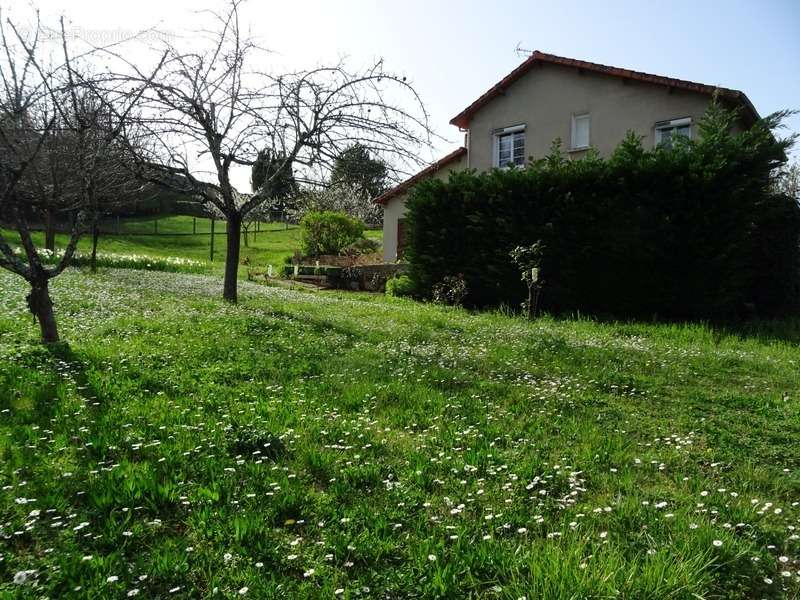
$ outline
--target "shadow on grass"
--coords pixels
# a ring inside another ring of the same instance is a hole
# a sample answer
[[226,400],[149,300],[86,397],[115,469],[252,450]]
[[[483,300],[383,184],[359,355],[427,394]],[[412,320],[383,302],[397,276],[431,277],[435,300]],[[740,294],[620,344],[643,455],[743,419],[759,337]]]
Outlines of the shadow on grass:
[[792,317],[784,319],[760,320],[722,325],[709,325],[711,329],[721,336],[731,336],[745,339],[750,338],[765,342],[782,342],[794,344],[800,344],[800,317]]
[[[706,328],[718,343],[727,337],[734,337],[742,340],[753,339],[767,343],[781,342],[800,345],[800,316],[787,316],[783,318],[757,319],[723,322],[667,320],[658,318],[621,320],[613,317],[575,313],[553,314],[546,313],[540,316],[553,322],[566,324],[582,321],[618,328],[629,333],[640,333],[639,328],[658,326],[681,328]],[[507,316],[515,316],[519,313],[507,312]]]
[[46,423],[56,416],[64,386],[70,379],[75,383],[78,393],[87,400],[94,399],[94,390],[87,377],[85,365],[65,341],[53,344],[37,344],[20,353],[15,361],[9,363],[0,370],[0,390],[5,391],[1,396],[6,400],[3,404],[29,414],[31,421]]
[[71,347],[68,342],[58,342],[58,343],[42,345],[51,359],[59,361],[70,369],[69,371],[78,387],[79,394],[85,398],[88,396],[82,392],[89,388],[89,382],[86,373],[86,366],[82,359],[77,355]]

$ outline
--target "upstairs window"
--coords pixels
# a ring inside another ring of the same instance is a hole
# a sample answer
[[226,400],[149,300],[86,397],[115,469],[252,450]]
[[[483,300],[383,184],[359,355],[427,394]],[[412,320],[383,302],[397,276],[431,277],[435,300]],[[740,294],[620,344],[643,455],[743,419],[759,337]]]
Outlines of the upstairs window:
[[571,150],[583,150],[589,148],[590,142],[590,115],[588,114],[581,114],[573,115],[572,119],[571,134]]
[[670,121],[663,121],[655,124],[655,142],[656,146],[660,146],[671,147],[671,140],[676,136],[684,136],[691,139],[691,118],[687,117],[686,118],[674,119]]
[[525,125],[519,125],[517,126],[509,127],[496,131],[494,137],[494,167],[505,168],[512,166],[524,166],[525,162]]

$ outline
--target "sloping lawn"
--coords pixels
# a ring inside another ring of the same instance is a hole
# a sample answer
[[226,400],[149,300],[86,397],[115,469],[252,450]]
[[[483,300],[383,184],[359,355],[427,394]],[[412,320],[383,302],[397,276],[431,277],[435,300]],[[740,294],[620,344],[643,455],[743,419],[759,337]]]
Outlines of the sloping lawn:
[[47,351],[36,343],[20,280],[0,272],[0,597],[48,598],[467,598],[794,598],[800,590],[800,324],[788,321],[738,336],[700,326],[633,325],[544,320],[532,324],[498,314],[477,314],[370,296],[296,293],[242,282],[239,306],[222,303],[218,277],[120,270],[89,274],[70,270],[53,284],[62,334],[71,344]]
[[[226,241],[226,223],[220,220],[215,223],[214,260],[210,261],[211,239],[211,220],[197,217],[194,224],[192,217],[181,216],[159,218],[156,226],[152,219],[125,219],[120,221],[120,233],[116,233],[116,222],[106,225],[112,232],[101,234],[98,246],[99,254],[110,256],[108,263],[124,264],[126,256],[146,257],[156,259],[174,259],[175,265],[167,265],[167,270],[179,269],[191,272],[222,273],[225,261]],[[251,225],[247,247],[242,240],[240,259],[261,270],[271,263],[276,271],[295,251],[300,249],[300,230],[298,226],[279,223],[262,223],[258,232]],[[87,255],[91,252],[91,237],[86,235],[79,241],[78,251]],[[10,230],[0,231],[12,244],[18,240],[17,232]],[[366,230],[365,236],[381,241],[383,230]],[[69,240],[67,235],[57,235],[57,248],[63,248]],[[240,277],[247,278],[247,266],[240,266]],[[43,234],[39,233],[33,237],[43,247]],[[186,261],[182,266],[177,262]]]

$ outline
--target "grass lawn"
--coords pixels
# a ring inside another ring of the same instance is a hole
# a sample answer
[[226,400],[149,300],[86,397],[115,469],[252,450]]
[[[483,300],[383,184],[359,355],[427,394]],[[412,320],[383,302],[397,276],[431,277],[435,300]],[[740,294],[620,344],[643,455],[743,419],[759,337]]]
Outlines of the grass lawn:
[[543,319],[532,324],[499,314],[479,314],[359,294],[305,293],[241,283],[240,305],[222,303],[220,277],[128,270],[103,270],[95,276],[71,269],[52,284],[61,331],[70,346],[47,350],[36,343],[37,330],[26,313],[22,280],[0,271],[0,597],[159,598],[629,598],[797,598],[800,586],[800,323],[780,323],[740,336],[697,326],[614,324]]
[[[156,258],[179,257],[193,262],[184,269],[196,272],[222,273],[224,264],[226,243],[225,222],[219,221],[215,222],[215,250],[214,261],[210,261],[211,220],[197,217],[194,227],[192,217],[175,216],[158,219],[156,235],[153,219],[130,219],[121,221],[119,234],[113,233],[101,234],[97,252],[115,255],[135,255]],[[253,236],[252,227],[247,246],[241,244],[241,261],[248,259],[252,266],[262,268],[271,263],[275,269],[284,264],[284,260],[300,248],[300,228],[292,224],[288,228],[282,223],[262,223],[260,231]],[[79,251],[88,254],[91,250],[91,239],[89,235],[82,237],[78,247]],[[382,230],[368,230],[365,235],[380,241],[382,237]],[[17,235],[14,231],[2,230],[2,234],[10,241],[17,241]],[[68,235],[58,235],[57,246],[62,248],[68,242]],[[35,234],[35,240],[43,246],[43,234]],[[240,277],[246,278],[247,267],[241,266]],[[110,223],[108,228],[116,232],[116,224]],[[200,235],[185,235],[195,231]]]

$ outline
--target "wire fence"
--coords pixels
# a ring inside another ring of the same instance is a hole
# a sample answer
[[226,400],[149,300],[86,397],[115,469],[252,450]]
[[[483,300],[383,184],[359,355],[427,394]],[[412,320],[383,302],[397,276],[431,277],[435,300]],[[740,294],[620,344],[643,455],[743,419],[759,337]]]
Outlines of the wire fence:
[[[174,216],[164,216],[149,218],[137,218],[115,217],[101,219],[98,225],[101,235],[144,236],[182,236],[205,235],[227,235],[227,221],[220,219],[214,219],[203,217],[183,217],[180,221],[176,221]],[[251,234],[295,227],[296,223],[282,220],[243,222],[242,233],[246,231]],[[52,230],[56,233],[63,234],[71,232],[71,224],[64,222],[55,223]],[[44,233],[46,229],[44,223],[29,222],[28,229],[32,232]],[[0,221],[0,228],[15,229],[14,224],[6,224]]]
[[[219,250],[215,238],[219,236],[227,236],[227,224],[225,220],[201,217],[170,215],[160,215],[149,218],[109,217],[100,220],[98,224],[98,234],[100,238],[109,236],[134,237],[157,237],[170,238],[203,237],[209,239],[209,258],[212,262]],[[285,220],[273,220],[271,221],[255,221],[243,223],[241,234],[247,246],[248,240],[257,241],[258,234],[290,229],[297,225]],[[60,222],[53,227],[53,233],[64,234],[69,233],[71,228],[69,223]],[[30,232],[45,233],[46,229],[43,223],[30,223]],[[87,230],[86,235],[92,235]]]
[[[227,222],[223,220],[200,217],[191,217],[191,228],[185,221],[177,222],[169,217],[158,217],[151,219],[138,219],[134,220],[117,217],[100,221],[99,227],[102,234],[107,235],[144,236],[182,236],[205,235],[227,235]],[[263,231],[273,231],[277,229],[290,229],[294,224],[282,220],[280,221],[260,221],[244,223],[242,233],[259,233]]]

